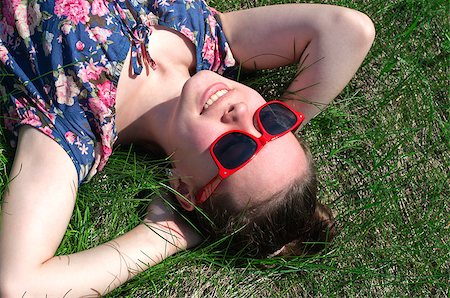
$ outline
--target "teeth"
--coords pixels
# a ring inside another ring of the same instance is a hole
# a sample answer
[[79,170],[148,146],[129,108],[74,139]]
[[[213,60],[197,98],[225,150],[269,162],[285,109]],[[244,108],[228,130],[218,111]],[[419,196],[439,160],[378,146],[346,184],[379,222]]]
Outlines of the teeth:
[[222,96],[228,92],[228,90],[224,89],[218,91],[210,97],[207,101],[204,106],[204,109],[208,109],[209,105],[210,106]]

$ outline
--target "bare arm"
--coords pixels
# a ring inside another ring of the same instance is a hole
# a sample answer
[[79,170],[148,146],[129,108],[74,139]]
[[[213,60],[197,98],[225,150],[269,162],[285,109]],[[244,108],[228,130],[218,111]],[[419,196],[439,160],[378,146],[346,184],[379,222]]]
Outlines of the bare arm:
[[[0,239],[0,297],[67,297],[96,296],[109,292],[143,270],[199,240],[190,237],[188,242],[185,236],[189,233],[185,226],[174,217],[164,217],[157,222],[147,221],[117,239],[86,251],[66,256],[54,257],[55,252],[63,237],[73,209],[77,190],[77,174],[69,157],[57,143],[33,128],[23,127],[20,131],[19,143],[10,177],[12,180],[4,197],[2,208]],[[170,241],[163,239],[155,233],[155,229]]]
[[282,97],[291,105],[306,116],[306,123],[322,110],[338,95],[353,76],[367,54],[373,41],[375,32],[372,22],[366,15],[351,9],[336,6],[315,4],[289,4],[285,5],[267,6],[221,14],[221,20],[235,58],[240,62],[243,68],[249,70],[273,68],[298,63],[298,74]]

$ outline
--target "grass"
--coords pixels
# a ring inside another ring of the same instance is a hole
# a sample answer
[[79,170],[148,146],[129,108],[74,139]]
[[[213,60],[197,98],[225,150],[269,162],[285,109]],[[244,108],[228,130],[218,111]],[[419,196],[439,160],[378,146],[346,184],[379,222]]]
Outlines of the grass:
[[[339,222],[339,234],[334,244],[325,252],[317,256],[305,258],[258,260],[226,257],[212,245],[178,254],[151,268],[111,293],[109,297],[337,297],[345,296],[406,297],[448,297],[450,278],[450,200],[449,182],[450,148],[448,78],[450,39],[448,20],[448,2],[439,0],[368,0],[358,1],[341,0],[320,2],[350,7],[362,11],[371,17],[376,26],[377,36],[371,52],[354,78],[332,105],[303,129],[302,135],[308,142],[315,158],[319,175],[319,198],[333,208]],[[157,190],[164,179],[162,168],[166,161],[152,161],[127,149],[120,149],[115,151],[106,169],[91,182],[81,186],[72,220],[57,254],[71,253],[98,245],[127,231],[140,222],[140,212],[147,202],[137,199],[141,190]],[[245,82],[267,96],[280,94],[295,71],[293,67],[262,72],[245,78]],[[0,133],[0,192],[5,188],[7,168],[11,165],[12,153]],[[221,11],[277,3],[287,1],[209,1]]]

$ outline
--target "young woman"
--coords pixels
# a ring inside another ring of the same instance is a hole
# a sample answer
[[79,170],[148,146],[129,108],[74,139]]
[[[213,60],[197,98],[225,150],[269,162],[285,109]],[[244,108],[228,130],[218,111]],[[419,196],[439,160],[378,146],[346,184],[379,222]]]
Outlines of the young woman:
[[[350,9],[324,5],[298,4],[271,6],[219,14],[201,1],[185,0],[174,1],[32,0],[27,2],[13,1],[2,2],[0,28],[0,57],[3,75],[1,90],[7,128],[18,136],[12,140],[17,147],[8,187],[3,198],[0,237],[0,293],[1,297],[70,296],[100,295],[110,291],[150,266],[179,251],[197,245],[201,239],[188,225],[158,202],[152,204],[143,223],[119,238],[89,250],[66,256],[54,256],[71,216],[79,183],[92,176],[106,164],[113,144],[135,142],[158,145],[173,159],[171,186],[178,191],[180,204],[187,210],[203,208],[223,233],[240,225],[241,231],[235,238],[241,246],[257,240],[256,248],[250,253],[260,256],[297,253],[303,241],[326,240],[332,232],[332,218],[328,208],[315,201],[315,178],[310,154],[291,132],[314,117],[345,87],[365,57],[374,39],[374,26],[366,15]],[[299,74],[283,95],[284,104],[277,102],[269,104],[254,90],[221,75],[237,64],[245,70],[273,68],[298,62]]]

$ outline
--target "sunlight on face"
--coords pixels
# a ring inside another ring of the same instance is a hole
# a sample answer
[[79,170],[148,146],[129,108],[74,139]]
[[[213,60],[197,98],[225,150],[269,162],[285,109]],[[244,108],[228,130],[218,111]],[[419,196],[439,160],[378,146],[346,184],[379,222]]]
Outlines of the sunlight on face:
[[[242,130],[257,137],[261,136],[259,128],[255,127],[254,118],[255,111],[266,102],[256,91],[242,84],[227,79],[212,72],[204,71],[196,74],[184,86],[178,106],[174,113],[169,131],[172,142],[174,166],[180,174],[189,177],[189,182],[192,190],[198,190],[209,182],[219,172],[209,152],[209,148],[216,138],[229,130]],[[239,208],[252,203],[248,199],[263,200],[275,193],[283,190],[303,173],[302,169],[306,167],[306,157],[301,147],[293,134],[289,133],[266,144],[258,154],[243,168],[222,182],[217,191],[223,191],[230,192],[237,201],[232,203]],[[219,97],[206,111],[203,107],[206,101],[217,89],[226,89],[227,93]]]

